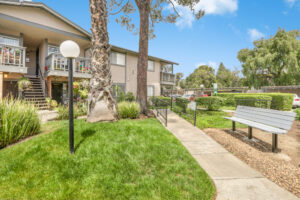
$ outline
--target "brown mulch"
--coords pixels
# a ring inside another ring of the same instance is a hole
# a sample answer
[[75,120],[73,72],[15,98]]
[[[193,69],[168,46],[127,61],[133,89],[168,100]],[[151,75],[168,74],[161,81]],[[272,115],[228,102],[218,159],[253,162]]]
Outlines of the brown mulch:
[[255,129],[253,129],[253,140],[248,140],[247,135],[247,129],[239,129],[235,132],[233,132],[229,129],[217,129],[211,128],[203,130],[206,133],[219,143],[230,152],[253,168],[259,171],[267,178],[299,197],[300,197],[300,128],[300,122],[295,122],[292,130],[286,135],[279,135],[278,142],[279,140],[279,153],[271,153],[271,134]]

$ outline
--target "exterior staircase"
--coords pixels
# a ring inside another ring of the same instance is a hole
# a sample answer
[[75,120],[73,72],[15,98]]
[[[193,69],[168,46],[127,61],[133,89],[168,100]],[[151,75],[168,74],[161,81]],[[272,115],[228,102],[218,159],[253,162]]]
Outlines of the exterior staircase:
[[24,97],[25,101],[35,104],[33,105],[38,108],[40,110],[44,110],[48,109],[48,107],[45,99],[45,95],[43,91],[41,82],[39,77],[35,76],[25,76],[32,82],[32,86],[24,91]]

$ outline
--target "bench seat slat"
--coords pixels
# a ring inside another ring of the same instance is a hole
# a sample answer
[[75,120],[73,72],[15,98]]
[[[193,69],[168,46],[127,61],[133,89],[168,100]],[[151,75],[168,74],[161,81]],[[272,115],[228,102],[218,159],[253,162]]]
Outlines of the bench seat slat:
[[238,112],[239,111],[243,111],[243,112],[257,115],[257,114],[265,117],[272,118],[280,120],[289,121],[294,121],[295,116],[287,116],[283,114],[285,113],[280,114],[278,113],[274,114],[276,113],[265,112],[256,110],[247,109],[243,108],[239,108]]
[[297,114],[293,112],[283,111],[276,110],[270,109],[266,109],[254,107],[244,106],[238,106],[238,107],[243,109],[255,111],[267,113],[271,113],[275,114],[282,115],[290,117],[295,117],[296,115]]
[[260,123],[271,126],[278,128],[280,128],[288,130],[291,128],[292,122],[282,120],[278,120],[273,118],[263,117],[265,116],[256,115],[248,113],[238,113],[234,115],[235,117],[244,119]]
[[288,132],[285,130],[281,129],[266,125],[259,123],[244,119],[236,117],[224,117],[224,118],[240,123],[244,124],[248,126],[262,130],[268,132],[278,134],[285,134]]

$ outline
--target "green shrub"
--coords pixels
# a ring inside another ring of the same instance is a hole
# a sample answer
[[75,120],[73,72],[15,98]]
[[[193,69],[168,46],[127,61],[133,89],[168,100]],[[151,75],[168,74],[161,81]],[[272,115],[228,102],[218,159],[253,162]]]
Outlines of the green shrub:
[[296,120],[300,120],[300,108],[296,108],[298,109],[294,109],[296,110],[294,111],[297,115],[296,116]]
[[125,101],[125,95],[123,91],[122,92],[121,90],[120,95],[121,96],[117,97],[117,101],[118,103],[121,102]]
[[[80,116],[86,115],[87,113],[87,105],[84,103],[76,103],[78,104],[74,104],[73,109],[73,118],[75,119]],[[69,107],[64,105],[59,105],[57,108],[58,113],[59,115],[57,119],[60,120],[65,120],[69,119]]]
[[132,102],[136,100],[135,97],[132,92],[127,92],[127,94],[125,96],[125,101]]
[[139,117],[140,111],[140,107],[138,103],[134,102],[128,102],[125,101],[118,103],[117,108],[118,113],[121,119],[122,118],[127,118],[134,119]]
[[204,97],[196,98],[196,100],[195,101],[199,104],[197,105],[203,106],[209,110],[210,111],[214,111],[218,110],[224,105],[225,99],[221,97],[216,96],[213,96],[209,97]]
[[235,96],[235,100],[237,105],[241,105],[245,106],[256,107],[270,109],[271,105],[272,97],[271,97],[267,95],[237,95],[239,96]]
[[292,108],[293,100],[294,96],[293,94],[283,93],[269,93],[265,95],[272,97],[271,109],[286,111],[290,111]]
[[162,107],[167,105],[170,106],[171,104],[171,98],[169,97],[150,97],[150,99],[151,103],[155,105],[157,107]]
[[8,145],[16,142],[26,137],[34,135],[38,133],[40,129],[40,121],[37,113],[37,109],[31,104],[29,104],[20,100],[6,99],[2,99],[4,100],[0,100],[0,149]]
[[176,98],[175,103],[175,105],[181,108],[182,112],[186,112],[187,108],[187,104],[190,103],[189,99],[183,98]]
[[218,94],[217,95],[217,96],[222,97],[224,100],[223,104],[226,106],[235,106],[235,101],[234,97],[238,95],[241,95],[241,93],[220,93]]
[[58,105],[57,101],[55,100],[51,100],[50,104],[51,108],[56,108]]
[[270,108],[272,109],[279,110],[287,110],[287,111],[292,109],[293,95],[294,94],[282,93],[221,93],[217,95],[226,99],[224,104],[227,106],[236,106],[235,97],[239,97],[240,96],[244,97],[249,96],[255,96],[259,95],[268,96],[272,97],[272,100]]

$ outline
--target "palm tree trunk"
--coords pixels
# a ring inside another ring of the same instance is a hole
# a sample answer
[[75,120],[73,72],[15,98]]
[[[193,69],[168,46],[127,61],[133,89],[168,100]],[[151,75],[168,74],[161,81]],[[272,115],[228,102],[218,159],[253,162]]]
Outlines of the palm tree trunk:
[[109,39],[107,29],[107,15],[106,0],[90,0],[90,5],[92,32],[92,58],[91,69],[92,77],[90,81],[90,90],[88,100],[88,116],[87,121],[90,122],[109,121],[116,120],[117,118],[116,106],[115,101],[112,95],[112,87],[110,65],[110,58],[109,60],[110,50]]
[[140,16],[140,22],[139,43],[139,52],[137,70],[137,99],[140,105],[141,111],[143,113],[147,114],[147,76],[148,56],[148,52],[149,30],[149,23],[150,5],[151,1],[149,0],[135,0],[136,3],[138,7]]

